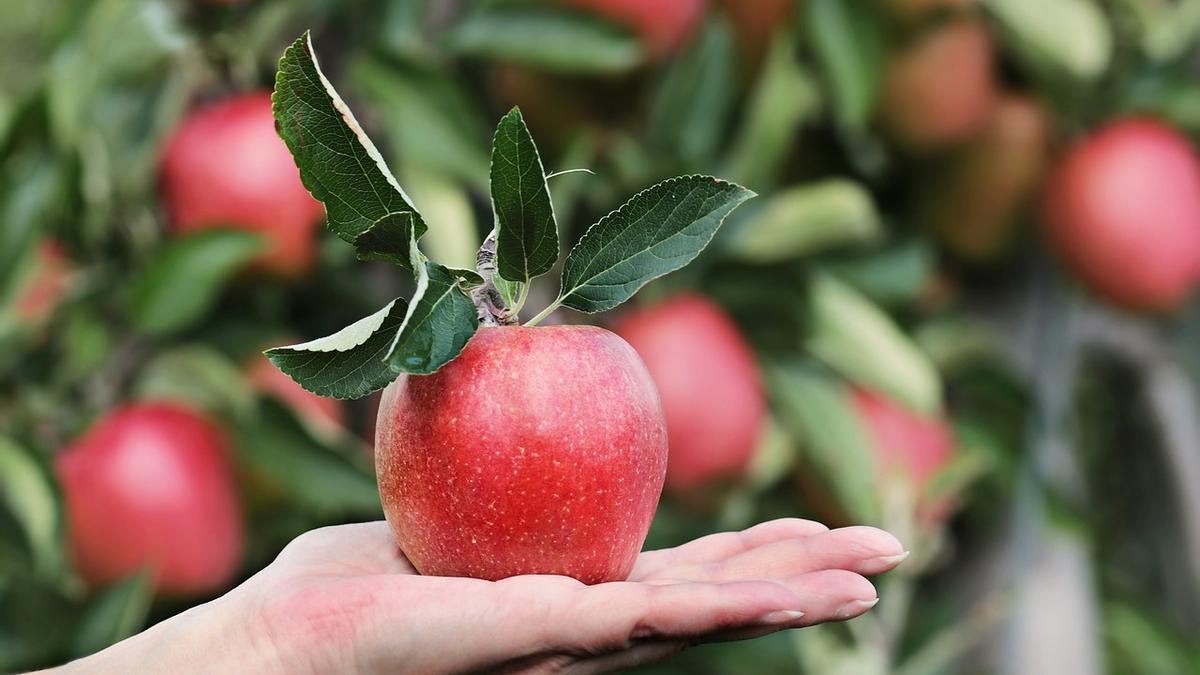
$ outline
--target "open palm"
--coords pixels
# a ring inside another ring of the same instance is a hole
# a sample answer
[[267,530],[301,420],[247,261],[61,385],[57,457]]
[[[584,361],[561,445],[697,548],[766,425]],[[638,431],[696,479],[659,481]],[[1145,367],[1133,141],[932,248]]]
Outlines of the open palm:
[[658,660],[698,642],[752,638],[779,630],[856,617],[877,602],[874,586],[863,576],[888,571],[905,557],[901,544],[887,532],[865,526],[832,530],[812,521],[785,519],[765,523],[741,532],[714,534],[675,548],[642,553],[628,581],[587,586],[567,577],[529,575],[492,582],[467,578],[421,576],[401,554],[384,522],[322,528],[300,536],[268,567],[234,591],[260,619],[259,643],[267,645],[274,663],[285,672],[379,672],[396,673],[507,672],[606,672]]

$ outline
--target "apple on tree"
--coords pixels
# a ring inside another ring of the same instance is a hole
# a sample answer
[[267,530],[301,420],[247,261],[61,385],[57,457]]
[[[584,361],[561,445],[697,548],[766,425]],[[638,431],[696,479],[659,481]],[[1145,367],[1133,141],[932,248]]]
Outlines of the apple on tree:
[[425,257],[417,245],[428,225],[386,167],[377,150],[321,72],[306,33],[284,52],[276,82],[274,108],[278,126],[312,195],[325,203],[329,229],[355,247],[359,258],[392,262],[413,274],[417,286],[412,299],[397,298],[373,314],[328,337],[266,352],[273,363],[311,392],[337,398],[359,398],[385,387],[376,429],[376,467],[384,513],[401,549],[421,573],[494,579],[529,573],[569,575],[589,584],[626,578],[642,545],[659,498],[667,467],[667,429],[653,380],[635,351],[617,335],[591,326],[536,326],[560,306],[595,313],[617,307],[650,280],[686,265],[707,245],[726,216],[754,193],[734,184],[703,175],[675,178],[646,189],[590,227],[564,260],[557,299],[522,326],[518,324],[531,281],[554,267],[561,249],[544,166],[519,110],[514,109],[499,121],[492,147],[491,194],[495,227],[479,251],[477,270],[449,268]]
[[71,549],[78,571],[91,585],[104,585],[145,570],[153,575],[155,589],[165,595],[198,595],[220,590],[232,580],[240,564],[244,541],[240,506],[227,443],[220,429],[200,415],[175,403],[148,402],[127,405],[106,415],[83,436],[56,456],[55,469],[66,501]]
[[1200,279],[1200,163],[1187,138],[1162,122],[1147,118],[1127,118],[1112,123],[1075,142],[1053,171],[1044,196],[1043,220],[1049,239],[1070,268],[1098,295],[1119,305],[1136,310],[1161,311],[1175,307],[1187,297]]
[[626,26],[639,35],[646,49],[653,57],[660,58],[675,52],[694,33],[705,11],[705,0],[656,0],[650,3],[643,0],[561,0],[564,4],[584,10]]
[[37,243],[34,252],[34,262],[27,277],[20,283],[11,303],[11,308],[16,319],[24,324],[39,324],[52,314],[68,290],[73,266],[61,244],[57,241],[48,239]]
[[161,192],[169,213],[172,231],[183,234],[211,228],[237,228],[261,234],[266,238],[266,248],[253,265],[278,276],[297,277],[307,272],[315,260],[317,227],[322,216],[322,205],[311,197],[305,189],[285,145],[275,132],[269,92],[254,92],[219,101],[191,113],[168,140],[161,164]]
[[670,448],[666,484],[671,490],[686,491],[722,480],[741,477],[751,460],[764,427],[766,405],[760,377],[752,351],[735,324],[720,308],[700,295],[686,294],[624,316],[614,330],[638,351],[657,385],[665,413]]

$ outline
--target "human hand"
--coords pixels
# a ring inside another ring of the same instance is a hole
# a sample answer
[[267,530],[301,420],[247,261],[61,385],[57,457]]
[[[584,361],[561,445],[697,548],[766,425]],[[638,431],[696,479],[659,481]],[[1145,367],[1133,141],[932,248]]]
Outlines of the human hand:
[[780,630],[857,617],[878,602],[873,585],[863,576],[889,571],[907,555],[889,533],[865,526],[832,530],[811,521],[783,518],[739,532],[715,534],[675,548],[642,553],[628,581],[586,586],[568,577],[529,575],[492,582],[467,578],[421,576],[401,554],[384,522],[328,527],[308,532],[291,543],[272,564],[224,597],[169,620],[132,639],[77,664],[123,672],[196,672],[234,667],[239,671],[306,673],[608,672],[659,660],[695,643],[753,638]]

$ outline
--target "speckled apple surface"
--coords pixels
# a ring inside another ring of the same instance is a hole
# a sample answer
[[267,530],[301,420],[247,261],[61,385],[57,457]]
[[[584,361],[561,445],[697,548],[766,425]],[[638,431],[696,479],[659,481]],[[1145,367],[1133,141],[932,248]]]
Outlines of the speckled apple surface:
[[380,407],[376,435],[376,466],[384,513],[401,549],[422,574],[498,579],[521,574],[560,574],[591,584],[626,579],[644,541],[662,490],[667,460],[667,437],[662,409],[652,379],[634,349],[613,333],[590,326],[516,327],[481,327],[460,356],[431,376],[401,376],[385,390]]

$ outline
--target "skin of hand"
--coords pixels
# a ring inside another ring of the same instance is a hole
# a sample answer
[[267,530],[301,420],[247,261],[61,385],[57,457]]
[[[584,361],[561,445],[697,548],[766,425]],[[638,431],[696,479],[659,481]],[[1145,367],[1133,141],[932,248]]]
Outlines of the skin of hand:
[[753,638],[785,629],[854,618],[878,602],[874,586],[864,577],[892,570],[907,554],[894,536],[869,526],[830,530],[817,522],[782,518],[743,531],[714,534],[674,548],[641,553],[628,581],[586,586],[568,577],[531,575],[498,580],[420,576],[397,547],[385,523],[377,522],[322,528],[303,534],[288,545],[273,563],[226,595],[176,616],[92,656],[68,664],[54,672],[151,673],[604,673],[660,660],[696,643]]

